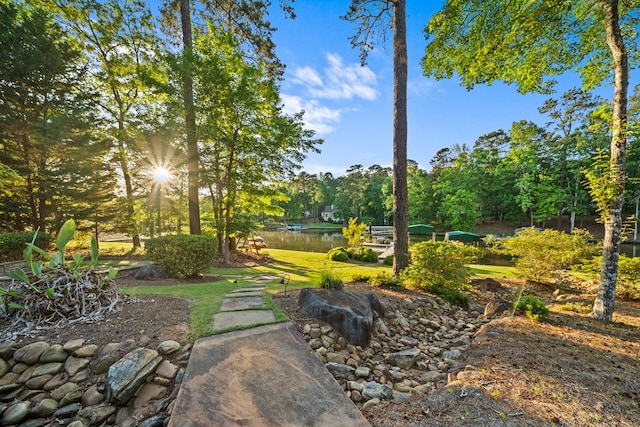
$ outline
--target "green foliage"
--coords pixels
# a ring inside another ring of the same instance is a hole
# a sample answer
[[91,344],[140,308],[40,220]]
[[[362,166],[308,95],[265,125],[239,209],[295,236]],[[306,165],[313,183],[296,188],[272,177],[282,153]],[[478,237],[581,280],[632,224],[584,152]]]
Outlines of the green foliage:
[[347,227],[342,227],[342,232],[344,236],[347,239],[349,247],[354,248],[360,246],[362,240],[367,227],[365,223],[358,224],[358,218],[349,218]]
[[384,265],[392,266],[394,261],[394,256],[395,255],[391,254],[386,257],[385,258],[383,262]]
[[514,313],[522,312],[525,315],[533,320],[540,320],[541,318],[545,318],[549,316],[549,310],[546,306],[544,302],[534,296],[530,295],[521,295],[518,299],[514,304]]
[[321,271],[320,270],[319,287],[326,289],[336,289],[338,290],[343,289],[344,285],[342,280],[337,274],[330,270],[325,269]]
[[378,256],[371,248],[362,246],[349,250],[350,258],[360,261],[374,263],[378,261]]
[[214,265],[217,253],[217,241],[214,237],[201,235],[167,235],[145,241],[145,254],[148,259],[159,264],[170,277],[179,278],[188,278],[195,277],[206,272],[211,267]]
[[403,271],[402,278],[404,285],[417,287],[438,294],[448,301],[458,304],[465,304],[469,300],[462,292],[467,285],[471,272],[467,265],[476,261],[479,255],[479,250],[471,246],[464,246],[443,242],[424,241],[412,246],[411,251],[411,264]]
[[486,241],[489,248],[499,254],[506,254],[513,257],[517,268],[523,276],[537,281],[547,278],[551,278],[555,271],[567,269],[584,259],[592,257],[597,249],[594,244],[589,243],[590,236],[588,232],[576,229],[571,235],[556,230],[548,229],[539,232],[534,228],[527,228],[512,237],[500,238],[493,238]]
[[402,286],[402,281],[399,277],[392,274],[388,272],[381,272],[369,278],[368,282],[373,286],[392,287],[398,287]]
[[327,256],[328,259],[334,261],[346,262],[349,258],[349,253],[346,248],[342,247],[335,247],[328,251]]
[[[626,299],[633,300],[640,300],[640,257],[631,258],[621,253],[618,262],[618,272],[616,288],[616,296]],[[588,260],[584,260],[580,265],[575,268],[580,271],[589,275],[596,281],[599,277],[599,273],[603,257],[599,256]]]
[[[23,259],[23,253],[26,246],[34,239],[34,232],[14,232],[0,234],[0,262],[4,262],[15,261]],[[35,241],[34,243],[43,248],[47,248],[49,244],[50,236],[43,232],[39,231],[35,233]]]

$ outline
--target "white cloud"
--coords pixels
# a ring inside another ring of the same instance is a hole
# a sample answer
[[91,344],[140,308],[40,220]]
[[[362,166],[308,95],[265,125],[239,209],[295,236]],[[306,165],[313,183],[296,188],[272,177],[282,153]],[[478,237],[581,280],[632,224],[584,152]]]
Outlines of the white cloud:
[[377,99],[379,93],[376,89],[377,81],[375,73],[369,68],[358,63],[344,64],[342,58],[336,54],[327,54],[328,66],[324,69],[322,74],[310,67],[299,67],[294,70],[291,83],[302,85],[308,94],[313,98],[339,100],[346,100],[356,98],[372,101]]
[[326,58],[328,65],[320,72],[309,66],[295,68],[286,81],[292,85],[290,89],[301,87],[300,94],[281,94],[285,113],[292,114],[304,110],[304,120],[306,128],[315,130],[320,135],[333,132],[340,121],[342,113],[355,110],[353,107],[333,108],[323,105],[322,100],[328,100],[336,102],[342,102],[354,99],[361,99],[367,101],[374,101],[380,96],[376,88],[377,84],[377,78],[374,72],[368,67],[362,67],[359,63],[345,64],[340,56],[336,54],[327,54]]
[[282,94],[281,98],[284,105],[282,110],[287,114],[294,114],[304,110],[303,120],[306,128],[315,130],[319,134],[327,134],[332,132],[336,129],[332,126],[340,121],[341,110],[331,109],[322,105],[316,100],[305,101],[301,98],[297,96]]
[[302,67],[294,70],[294,77],[291,82],[294,83],[311,86],[322,86],[323,84],[322,80],[317,71],[310,67]]
[[434,92],[442,92],[444,91],[441,85],[436,80],[422,76],[423,77],[411,79],[408,82],[408,91],[413,94],[420,97],[425,97]]

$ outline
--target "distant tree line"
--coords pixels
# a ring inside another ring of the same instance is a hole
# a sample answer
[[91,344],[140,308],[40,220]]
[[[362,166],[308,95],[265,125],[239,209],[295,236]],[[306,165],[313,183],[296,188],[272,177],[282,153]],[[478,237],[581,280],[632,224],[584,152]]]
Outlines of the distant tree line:
[[[472,231],[477,224],[486,221],[515,221],[527,225],[568,225],[573,230],[576,216],[599,216],[593,192],[598,190],[598,182],[603,162],[607,162],[607,148],[610,140],[609,125],[611,114],[609,104],[588,92],[571,88],[559,98],[548,98],[538,110],[545,118],[544,126],[525,120],[514,122],[509,130],[497,130],[481,136],[471,145],[464,144],[441,148],[431,160],[429,171],[414,161],[408,160],[409,224],[429,223],[448,228]],[[348,168],[344,176],[334,176],[330,173],[311,174],[301,171],[280,188],[289,197],[280,203],[288,219],[319,218],[324,207],[333,205],[335,217],[345,220],[354,216],[367,223],[381,225],[392,223],[392,203],[391,168],[378,165],[366,166],[358,164]],[[629,141],[626,166],[627,182],[625,217],[631,221],[635,211],[635,199],[640,196],[640,87],[636,87],[629,104]]]

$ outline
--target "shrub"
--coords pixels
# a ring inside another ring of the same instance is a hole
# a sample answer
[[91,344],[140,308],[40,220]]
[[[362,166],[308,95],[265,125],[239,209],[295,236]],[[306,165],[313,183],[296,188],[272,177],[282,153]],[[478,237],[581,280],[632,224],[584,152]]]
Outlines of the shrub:
[[360,261],[374,263],[378,261],[378,257],[376,253],[372,249],[368,247],[359,247],[349,251],[351,258]]
[[589,243],[590,236],[588,232],[577,229],[570,235],[560,231],[549,229],[539,231],[532,227],[525,229],[516,235],[511,237],[490,239],[487,243],[491,250],[499,254],[506,254],[512,256],[519,271],[524,277],[538,281],[547,278],[551,278],[555,271],[567,269],[584,259],[593,257],[597,249],[596,245]]
[[[27,246],[27,245],[31,243],[34,237],[34,232],[13,232],[0,234],[0,262],[6,262],[22,260],[23,258],[23,253]],[[46,250],[49,246],[50,240],[50,236],[43,232],[38,231],[35,235],[35,245]]]
[[355,247],[359,246],[361,242],[367,227],[366,223],[357,223],[358,218],[349,218],[347,227],[342,227],[342,232],[344,236],[348,241],[348,245],[351,247]]
[[411,264],[403,271],[402,280],[406,285],[418,287],[439,295],[448,301],[457,304],[464,304],[468,302],[468,298],[462,292],[467,285],[471,272],[468,264],[476,261],[480,252],[477,248],[470,246],[462,246],[444,242],[425,241],[411,246]]
[[402,282],[400,278],[391,274],[387,272],[381,272],[371,277],[368,281],[372,286],[393,287],[397,287],[402,286]]
[[337,290],[343,289],[344,285],[342,279],[336,275],[336,274],[329,270],[322,270],[320,273],[320,282],[319,284],[321,288],[328,289],[339,289]]
[[[624,299],[635,300],[640,300],[640,258],[637,257],[631,258],[621,253],[618,263],[618,275],[616,287],[616,295]],[[602,257],[598,256],[588,260],[583,260],[581,264],[575,267],[577,270],[587,274],[594,280],[598,280],[602,261]]]
[[217,253],[217,241],[214,237],[201,235],[167,235],[148,240],[145,244],[145,253],[148,259],[157,263],[163,268],[170,277],[177,278],[192,278],[204,273],[214,264]]
[[544,302],[537,298],[531,295],[527,295],[525,296],[521,296],[514,304],[514,314],[520,311],[524,313],[528,317],[536,321],[549,316],[549,311]]
[[383,262],[384,265],[392,266],[394,261],[394,256],[395,255],[391,254],[386,257],[385,258]]
[[334,261],[338,261],[343,262],[348,260],[349,258],[349,254],[347,250],[343,247],[336,247],[328,251],[327,256],[328,259]]

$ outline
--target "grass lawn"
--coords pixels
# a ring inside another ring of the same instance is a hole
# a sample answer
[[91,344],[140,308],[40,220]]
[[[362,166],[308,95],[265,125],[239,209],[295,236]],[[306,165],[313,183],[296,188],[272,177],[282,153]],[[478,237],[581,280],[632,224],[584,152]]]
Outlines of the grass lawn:
[[[125,287],[121,288],[124,293],[134,296],[149,295],[168,295],[189,298],[192,302],[190,317],[191,339],[195,339],[212,334],[211,319],[219,310],[224,295],[237,288],[250,285],[252,277],[271,275],[275,279],[266,285],[265,303],[267,307],[273,309],[276,316],[276,321],[287,321],[286,317],[274,303],[271,296],[284,290],[284,285],[280,283],[283,279],[287,285],[287,291],[319,286],[321,273],[327,271],[346,282],[357,280],[363,280],[381,273],[391,273],[391,267],[387,265],[329,261],[325,254],[274,249],[268,249],[262,253],[273,259],[272,263],[250,267],[239,267],[213,268],[208,271],[209,275],[225,278],[207,283],[181,284],[170,286],[157,286]],[[474,265],[470,267],[474,275],[490,277],[514,277],[514,267]],[[114,263],[117,267],[128,266],[125,262]]]
[[[274,310],[276,321],[284,321],[288,320],[272,300],[272,295],[284,291],[284,285],[280,283],[283,278],[287,285],[287,291],[311,287],[319,287],[320,273],[328,270],[345,282],[372,276],[382,272],[391,272],[391,267],[378,264],[345,263],[327,260],[326,254],[270,249],[263,252],[274,260],[269,264],[252,267],[232,268],[212,268],[207,273],[213,276],[221,276],[225,279],[205,283],[184,284],[165,286],[121,287],[122,292],[133,296],[150,295],[168,295],[189,298],[192,302],[190,317],[191,339],[195,339],[212,334],[211,319],[219,310],[224,295],[237,288],[249,285],[252,277],[271,275],[275,279],[266,285],[265,303],[267,307]],[[126,262],[116,263],[120,266],[127,266]]]

